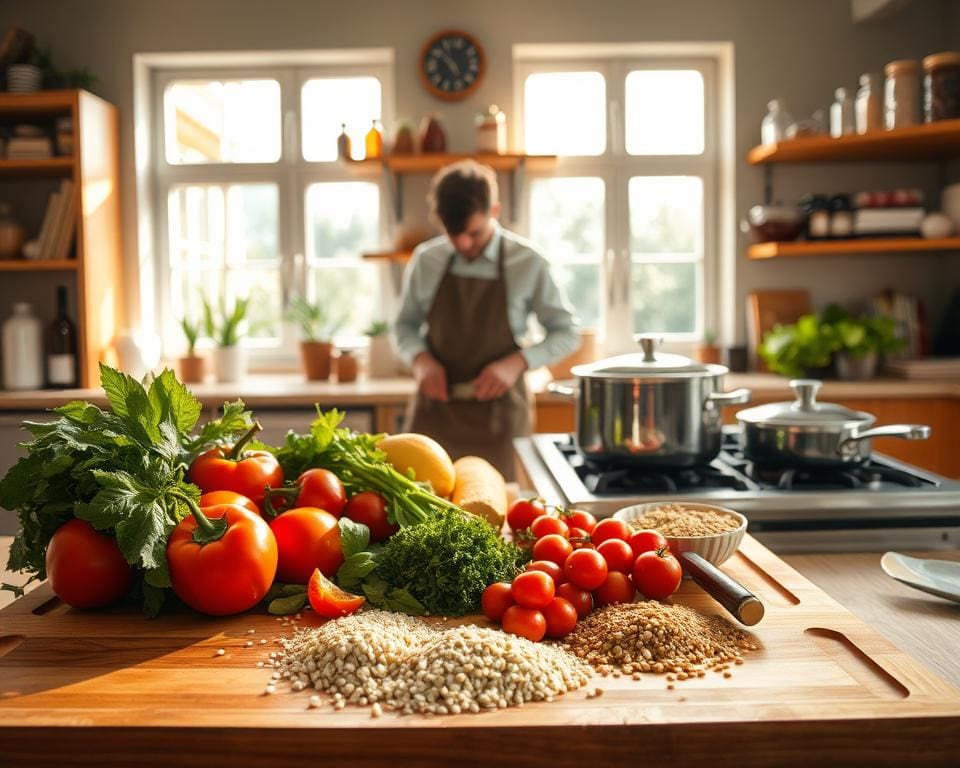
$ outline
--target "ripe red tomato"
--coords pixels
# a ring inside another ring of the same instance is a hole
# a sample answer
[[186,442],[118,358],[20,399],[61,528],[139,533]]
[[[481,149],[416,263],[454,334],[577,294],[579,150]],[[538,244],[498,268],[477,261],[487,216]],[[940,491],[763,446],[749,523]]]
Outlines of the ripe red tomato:
[[505,611],[515,603],[511,589],[511,584],[504,582],[496,582],[488,586],[481,595],[481,605],[484,615],[491,621],[498,622],[502,621]]
[[203,514],[210,520],[226,518],[227,528],[221,537],[203,543],[196,538],[205,536],[204,527],[192,516],[188,516],[177,525],[169,538],[166,551],[172,585],[177,596],[195,610],[211,615],[224,616],[248,610],[261,601],[269,589],[277,570],[277,541],[264,519],[244,508],[233,505],[220,505],[204,510]]
[[115,539],[96,531],[89,522],[75,518],[60,526],[51,537],[45,556],[45,569],[53,591],[62,601],[75,608],[96,608],[114,603],[126,594],[132,582],[133,571],[122,555]]
[[296,507],[315,507],[326,511],[339,518],[342,513],[347,502],[345,489],[338,477],[331,471],[321,468],[315,468],[304,471],[296,480],[296,484],[300,489],[295,501]]
[[532,499],[518,499],[513,502],[508,509],[507,518],[508,524],[513,531],[517,531],[526,530],[536,518],[546,513],[545,505],[542,500],[534,498]]
[[503,630],[509,633],[523,637],[534,642],[539,642],[544,636],[546,632],[546,620],[540,611],[517,605],[513,605],[506,610],[503,616],[502,625]]
[[647,529],[634,531],[628,539],[628,543],[633,553],[634,558],[647,551],[654,551],[667,548],[668,543],[664,536],[657,530]]
[[561,638],[569,634],[575,628],[578,618],[577,611],[571,603],[562,597],[555,597],[542,611],[546,624],[546,636],[553,638]]
[[562,567],[554,561],[545,559],[543,560],[536,560],[531,562],[526,566],[525,570],[529,571],[534,570],[541,571],[547,574],[553,579],[555,586],[558,586],[565,581]]
[[222,504],[232,504],[243,507],[248,509],[256,514],[261,515],[261,510],[254,502],[245,496],[231,491],[218,490],[202,494],[198,502],[198,506],[202,509]]
[[327,511],[311,507],[299,507],[284,512],[269,523],[276,538],[279,556],[276,577],[281,583],[307,584],[317,567],[326,577],[332,577],[344,560],[340,539],[340,532],[336,517]]
[[611,518],[607,518],[598,523],[592,534],[593,543],[597,546],[604,541],[613,538],[620,539],[626,541],[631,534],[632,530],[625,522]]
[[541,571],[535,570],[533,571],[525,571],[514,578],[511,589],[514,600],[520,605],[527,608],[540,609],[546,606],[555,596],[555,586],[553,577]]
[[572,527],[568,531],[568,538],[574,549],[581,549],[585,548],[590,549],[595,549],[589,534],[586,530]]
[[399,530],[399,525],[389,523],[387,516],[387,500],[381,495],[373,491],[363,491],[352,496],[343,511],[344,515],[353,521],[367,526],[370,533],[370,542],[374,543],[386,540]]
[[570,582],[566,582],[557,588],[556,592],[556,596],[564,599],[571,603],[575,609],[579,619],[584,618],[590,614],[593,609],[594,603],[593,595],[589,591],[583,590]]
[[607,563],[599,552],[595,550],[581,549],[573,552],[566,560],[564,566],[564,572],[569,580],[582,589],[592,591],[601,585],[607,577],[608,571]]
[[636,591],[634,585],[629,576],[619,571],[613,571],[608,573],[607,577],[594,594],[597,606],[602,606],[617,603],[628,603],[633,601]]
[[569,531],[567,524],[552,515],[544,514],[535,519],[530,526],[531,533],[538,539],[551,534],[557,534],[566,537]]
[[567,556],[573,551],[573,547],[568,540],[559,534],[549,534],[537,540],[534,544],[532,551],[532,555],[535,560],[547,560],[553,562],[562,567],[566,560]]
[[308,588],[308,599],[313,610],[323,617],[334,619],[349,615],[357,611],[365,601],[365,597],[346,592],[325,577],[319,569],[315,569],[309,581]]
[[578,528],[584,531],[588,534],[591,534],[597,525],[597,521],[594,515],[584,510],[568,510],[564,517],[564,521],[572,528]]
[[633,570],[633,578],[636,588],[648,599],[663,600],[673,594],[679,586],[682,578],[682,569],[676,558],[666,550],[644,552],[636,559]]
[[[267,451],[242,451],[235,457],[232,449],[225,447],[218,447],[203,453],[194,460],[189,469],[189,479],[204,492],[227,490],[242,494],[257,504],[263,503],[266,487],[277,488],[283,485],[283,472],[276,458]],[[250,438],[244,437],[238,445]]]
[[600,544],[596,549],[603,557],[607,563],[609,571],[617,571],[627,575],[631,573],[634,561],[634,555],[628,543],[618,539],[608,539]]

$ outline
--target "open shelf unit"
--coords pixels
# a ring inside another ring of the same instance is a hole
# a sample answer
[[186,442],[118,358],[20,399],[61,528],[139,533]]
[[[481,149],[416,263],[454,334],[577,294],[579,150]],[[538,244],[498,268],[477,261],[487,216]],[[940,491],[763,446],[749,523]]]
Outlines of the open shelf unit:
[[78,269],[79,263],[76,259],[57,260],[53,259],[45,260],[37,260],[15,259],[13,260],[0,260],[0,272],[27,272],[50,271],[72,271]]
[[855,254],[927,253],[960,250],[960,237],[936,238],[902,238],[864,238],[845,240],[772,242],[750,245],[747,250],[748,258],[756,260],[784,257],[809,257],[825,255]]

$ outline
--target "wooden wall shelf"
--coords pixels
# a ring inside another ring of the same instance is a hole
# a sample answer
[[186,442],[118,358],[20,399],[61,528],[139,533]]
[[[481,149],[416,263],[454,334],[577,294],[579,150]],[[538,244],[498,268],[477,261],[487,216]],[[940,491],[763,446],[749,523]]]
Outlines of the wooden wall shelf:
[[0,260],[0,273],[5,271],[12,272],[53,271],[76,270],[79,265],[77,259],[57,260],[53,259],[45,260],[21,260]]
[[748,258],[756,260],[786,257],[800,257],[845,254],[853,255],[857,254],[866,255],[881,253],[930,253],[960,250],[960,237],[930,239],[916,238],[865,238],[846,240],[818,241],[770,242],[750,245],[747,250]]
[[412,257],[412,251],[385,251],[383,252],[373,252],[360,254],[364,260],[385,261],[405,263]]
[[827,136],[804,137],[755,147],[747,153],[747,162],[752,165],[777,163],[880,161],[942,160],[960,156],[960,118],[887,131],[878,131],[861,135],[848,135],[835,138]]
[[0,158],[0,177],[52,176],[68,176],[72,174],[74,166],[74,158],[69,156],[57,157],[31,159],[16,159]]

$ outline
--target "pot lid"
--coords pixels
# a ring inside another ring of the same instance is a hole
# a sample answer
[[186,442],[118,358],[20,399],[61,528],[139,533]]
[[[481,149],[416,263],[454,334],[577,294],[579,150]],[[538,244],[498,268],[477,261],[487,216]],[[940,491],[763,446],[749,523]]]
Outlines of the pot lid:
[[643,352],[626,354],[603,359],[592,363],[576,366],[571,369],[572,375],[580,377],[623,378],[651,375],[701,376],[723,374],[728,371],[724,366],[699,363],[683,356],[656,352],[663,339],[652,335],[641,335],[638,340]]
[[874,419],[870,414],[850,409],[838,404],[817,402],[816,395],[822,385],[822,381],[809,379],[795,379],[788,383],[798,397],[794,401],[771,403],[746,409],[737,413],[738,421],[761,425],[791,426],[798,425],[821,426],[839,426],[853,422],[860,424]]

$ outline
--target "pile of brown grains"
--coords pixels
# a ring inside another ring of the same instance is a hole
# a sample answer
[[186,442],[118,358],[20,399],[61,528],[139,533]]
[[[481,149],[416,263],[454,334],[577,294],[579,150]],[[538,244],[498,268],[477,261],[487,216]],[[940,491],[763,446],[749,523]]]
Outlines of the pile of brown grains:
[[647,512],[642,516],[629,522],[635,529],[654,529],[669,537],[684,537],[714,535],[735,530],[740,526],[740,520],[730,515],[713,510],[693,509],[674,504],[665,504]]
[[742,651],[758,649],[752,639],[725,619],[715,615],[704,615],[684,606],[664,604],[655,600],[603,607],[582,620],[565,640],[570,651],[605,675],[622,673],[631,674],[639,672],[672,673],[679,680],[704,676],[706,669],[721,667],[726,669],[729,663],[741,663]]
[[285,652],[278,665],[280,678],[290,679],[294,691],[310,686],[333,695],[334,707],[341,709],[347,704],[372,705],[374,717],[386,709],[408,713],[458,714],[520,705],[529,701],[551,701],[553,697],[587,684],[592,670],[561,647],[536,643],[492,629],[473,626],[437,627],[408,616],[373,610],[328,622],[316,629],[299,631],[291,638],[283,641]]

